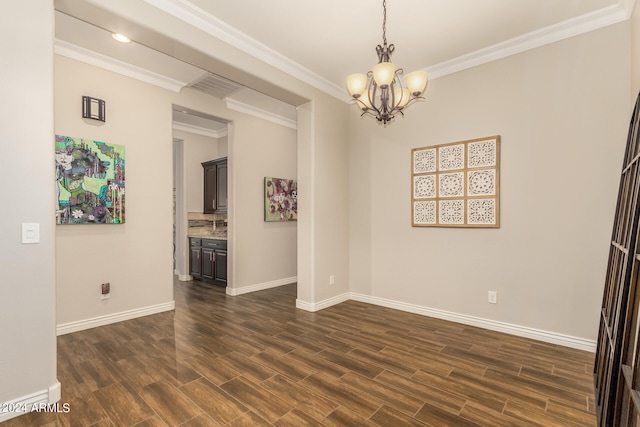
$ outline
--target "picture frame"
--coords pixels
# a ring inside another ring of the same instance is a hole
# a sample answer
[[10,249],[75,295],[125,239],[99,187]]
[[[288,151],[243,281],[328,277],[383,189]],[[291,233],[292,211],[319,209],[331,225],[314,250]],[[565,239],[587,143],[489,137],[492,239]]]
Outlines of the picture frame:
[[294,179],[288,179],[269,177],[264,177],[264,222],[270,222],[297,221],[297,181]]
[[57,199],[56,224],[125,224],[125,147],[122,145],[60,135],[55,135],[55,164]]
[[499,228],[500,224],[500,135],[411,149],[411,159],[412,227],[462,227]]

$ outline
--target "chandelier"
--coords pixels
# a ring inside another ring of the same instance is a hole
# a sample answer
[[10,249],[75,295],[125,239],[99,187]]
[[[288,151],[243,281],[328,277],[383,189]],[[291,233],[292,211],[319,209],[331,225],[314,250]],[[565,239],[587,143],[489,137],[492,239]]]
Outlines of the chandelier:
[[404,111],[410,104],[419,99],[424,99],[422,95],[427,87],[428,77],[426,71],[416,71],[409,73],[405,76],[406,87],[403,87],[400,77],[403,73],[402,69],[396,69],[391,60],[391,56],[395,48],[393,44],[387,45],[386,32],[386,0],[383,0],[383,44],[376,47],[378,62],[367,74],[357,73],[347,76],[347,89],[350,95],[362,112],[362,116],[366,114],[376,118],[380,122],[384,124],[394,119],[396,114],[404,115]]

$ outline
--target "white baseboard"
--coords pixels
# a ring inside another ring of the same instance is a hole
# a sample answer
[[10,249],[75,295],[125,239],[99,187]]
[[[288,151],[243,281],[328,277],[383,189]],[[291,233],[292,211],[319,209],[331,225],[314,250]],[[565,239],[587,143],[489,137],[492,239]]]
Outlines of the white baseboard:
[[57,325],[57,336],[110,324],[158,313],[174,310],[175,308],[175,302],[173,299],[172,301],[165,303],[126,311],[68,323]]
[[280,279],[268,282],[265,282],[253,285],[245,286],[237,288],[233,288],[229,287],[226,288],[226,294],[231,296],[235,296],[243,294],[272,288],[290,284],[297,282],[297,276],[288,278]]
[[191,281],[193,280],[193,276],[189,275],[186,275],[178,274],[178,280],[181,281]]
[[596,352],[596,342],[594,341],[528,327],[487,319],[411,304],[367,295],[354,293],[350,293],[350,299],[394,309],[450,321],[454,322],[532,339],[591,352]]
[[31,394],[7,401],[8,402],[2,402],[2,411],[0,411],[0,423],[23,414],[30,412],[34,409],[38,409],[42,405],[51,405],[60,400],[61,396],[61,390],[60,383],[58,381],[47,389],[38,391]]
[[296,299],[296,308],[297,308],[312,312],[318,311],[329,307],[346,301],[350,299],[350,293],[345,293],[340,295],[324,300],[318,303],[311,303]]

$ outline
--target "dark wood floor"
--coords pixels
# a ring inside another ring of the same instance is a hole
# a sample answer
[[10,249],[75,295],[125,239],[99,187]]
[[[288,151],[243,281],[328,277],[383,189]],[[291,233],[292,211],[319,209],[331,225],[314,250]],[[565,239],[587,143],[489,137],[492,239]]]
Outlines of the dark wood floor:
[[314,313],[295,309],[295,284],[231,298],[222,289],[196,282],[175,283],[176,310],[58,337],[58,377],[62,385],[62,403],[69,403],[70,413],[31,413],[6,422],[1,426],[255,426],[260,425],[393,426],[595,426],[592,375],[593,354],[485,330],[351,301]]

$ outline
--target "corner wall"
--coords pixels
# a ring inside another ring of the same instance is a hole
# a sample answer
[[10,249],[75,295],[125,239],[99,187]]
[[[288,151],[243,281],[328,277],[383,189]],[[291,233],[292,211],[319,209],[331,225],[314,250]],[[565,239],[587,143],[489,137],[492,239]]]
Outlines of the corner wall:
[[[56,378],[54,227],[53,95],[53,1],[36,2],[4,2],[0,4],[0,55],[5,65],[2,72],[0,106],[1,129],[0,138],[0,167],[4,177],[2,196],[5,203],[0,224],[0,322],[3,327],[0,350],[0,402],[30,405],[35,402],[52,403],[60,399],[60,386]],[[40,242],[36,244],[21,244],[21,223],[38,223],[40,227]],[[3,406],[0,416],[0,422],[18,415]]]
[[292,129],[257,118],[239,114],[230,129],[228,150],[229,192],[229,209],[228,222],[229,243],[233,251],[230,259],[232,274],[231,280],[232,286],[227,288],[227,293],[234,295],[261,289],[297,282],[296,243],[299,221],[275,222],[264,222],[264,177],[298,179],[296,160],[296,131]]
[[[427,89],[425,102],[409,108],[405,117],[384,128],[352,111],[350,156],[351,292],[360,299],[453,318],[463,322],[485,322],[485,326],[544,334],[563,340],[575,339],[588,347],[595,341],[618,183],[629,117],[630,23],[626,22],[496,61],[432,81]],[[487,136],[501,134],[501,228],[488,229],[411,227],[411,149]],[[498,291],[498,304],[487,304],[487,291]]]

